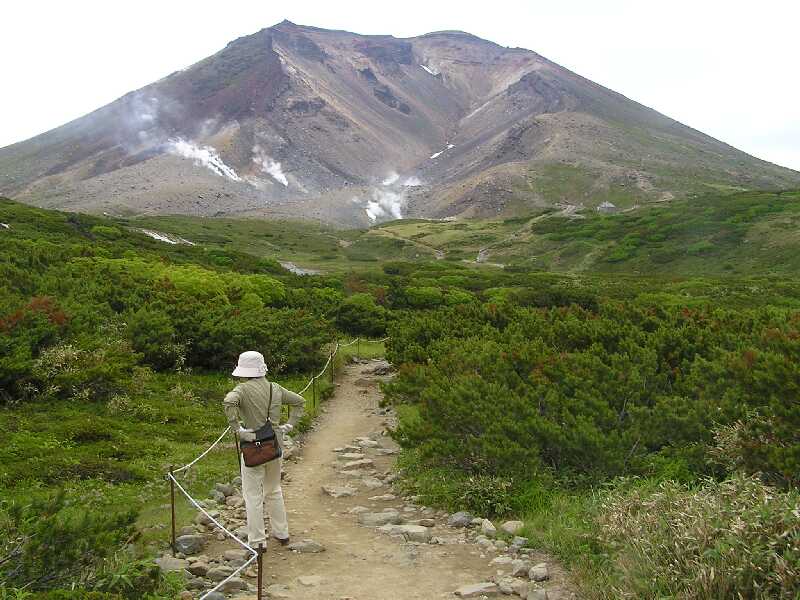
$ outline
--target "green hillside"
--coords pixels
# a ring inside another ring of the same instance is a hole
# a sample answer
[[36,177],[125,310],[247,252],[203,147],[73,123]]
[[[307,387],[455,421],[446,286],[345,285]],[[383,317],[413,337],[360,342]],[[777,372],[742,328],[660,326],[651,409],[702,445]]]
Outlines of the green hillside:
[[204,246],[273,257],[330,273],[398,259],[424,261],[439,257],[447,261],[479,266],[478,255],[483,250],[483,266],[501,265],[556,272],[691,276],[790,275],[800,270],[800,191],[704,195],[693,199],[639,207],[626,212],[608,215],[589,210],[567,216],[552,210],[524,217],[502,220],[442,221],[408,220],[395,221],[367,230],[338,230],[310,223],[171,217],[162,217],[121,221],[122,225],[150,228],[173,233]]
[[[228,374],[242,348],[262,350],[273,378],[296,390],[325,362],[332,338],[390,336],[384,350],[399,372],[384,392],[398,414],[403,488],[431,506],[524,520],[531,546],[555,553],[571,569],[585,598],[725,598],[738,589],[749,598],[793,597],[799,571],[797,509],[800,466],[800,279],[796,278],[799,193],[716,196],[623,214],[570,220],[550,212],[514,220],[452,222],[402,221],[367,230],[339,231],[302,223],[171,218],[124,220],[42,210],[0,199],[0,344],[0,426],[5,436],[0,455],[0,548],[15,560],[0,561],[0,600],[19,598],[23,587],[36,599],[88,600],[69,588],[91,590],[97,600],[172,598],[182,583],[150,569],[152,557],[164,548],[164,471],[195,456],[225,428],[219,400],[233,384]],[[202,499],[215,478],[231,470],[232,451],[213,452],[186,484]],[[278,265],[278,259],[325,270],[322,276],[297,276]],[[182,236],[196,245],[155,240],[139,228]],[[45,533],[53,531],[84,557],[62,552]],[[642,506],[656,506],[665,519],[653,524]],[[485,264],[473,261],[480,249],[489,249]],[[711,582],[697,579],[708,572],[722,573]],[[569,258],[576,243],[585,254]],[[527,252],[542,247],[535,261]]]

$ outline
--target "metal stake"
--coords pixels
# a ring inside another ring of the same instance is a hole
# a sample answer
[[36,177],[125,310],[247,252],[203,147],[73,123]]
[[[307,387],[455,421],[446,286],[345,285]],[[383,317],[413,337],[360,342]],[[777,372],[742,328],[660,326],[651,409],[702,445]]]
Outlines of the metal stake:
[[360,358],[360,337],[356,340],[357,350],[356,356],[359,358]]
[[334,373],[335,369],[334,360],[334,354],[335,353],[331,352],[330,359],[330,383],[334,385],[334,377],[335,379]]
[[316,410],[317,406],[317,380],[316,376],[312,376],[312,405],[315,410]]
[[257,599],[262,600],[262,571],[263,561],[262,559],[264,551],[265,550],[263,545],[259,545],[257,552]]
[[175,485],[173,471],[174,467],[170,466],[169,470],[171,509],[171,545],[173,556],[174,557],[176,553],[176,526],[175,503]]

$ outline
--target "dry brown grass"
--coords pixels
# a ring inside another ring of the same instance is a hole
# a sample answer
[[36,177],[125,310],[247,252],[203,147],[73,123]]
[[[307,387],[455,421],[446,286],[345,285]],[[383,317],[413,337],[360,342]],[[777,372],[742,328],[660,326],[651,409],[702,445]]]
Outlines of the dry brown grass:
[[800,503],[797,492],[781,492],[753,477],[737,476],[721,483],[709,482],[697,489],[690,489],[677,483],[665,482],[655,492],[638,490],[612,494],[603,502],[600,521],[605,539],[619,550],[619,565],[625,574],[615,592],[621,598],[674,598],[686,600],[749,599],[800,599]]

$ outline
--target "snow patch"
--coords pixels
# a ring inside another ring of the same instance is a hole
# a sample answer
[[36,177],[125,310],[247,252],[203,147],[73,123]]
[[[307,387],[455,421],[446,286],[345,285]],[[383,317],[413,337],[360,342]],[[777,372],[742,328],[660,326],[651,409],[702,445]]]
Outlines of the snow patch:
[[285,269],[297,275],[304,276],[317,275],[321,274],[321,271],[314,269],[298,267],[295,263],[287,261],[279,261],[279,264]]
[[196,166],[204,166],[219,176],[226,177],[234,181],[242,181],[241,177],[238,176],[234,169],[224,163],[216,149],[208,145],[200,146],[190,141],[180,138],[170,138],[167,144],[167,152],[174,155],[193,160]]
[[446,151],[451,149],[455,147],[454,144],[448,143],[445,148],[435,153],[430,156],[430,159],[435,159],[437,158]]
[[441,73],[438,70],[434,69],[422,64],[418,65],[432,76],[437,76]]
[[138,229],[136,230],[150,237],[159,241],[173,245],[183,244],[193,246],[196,244],[182,237],[147,229]]
[[269,156],[265,152],[259,145],[255,145],[252,150],[253,154],[253,162],[260,166],[261,170],[286,187],[288,187],[289,183],[287,178],[281,167],[281,163],[274,160]]
[[414,187],[421,186],[422,182],[417,176],[412,176],[405,179],[401,184],[405,187]]

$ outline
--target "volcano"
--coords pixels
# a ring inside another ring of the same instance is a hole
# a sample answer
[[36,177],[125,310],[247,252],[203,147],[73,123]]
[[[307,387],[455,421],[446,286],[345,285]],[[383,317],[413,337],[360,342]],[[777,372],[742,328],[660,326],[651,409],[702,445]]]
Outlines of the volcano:
[[119,99],[83,117],[31,139],[0,149],[0,194],[43,207],[123,215],[156,214],[226,215],[309,218],[345,226],[361,226],[398,217],[429,218],[511,216],[543,207],[622,209],[720,190],[800,187],[800,174],[753,157],[580,76],[529,50],[503,47],[464,32],[443,31],[406,39],[327,30],[284,22],[232,42],[216,54]]

